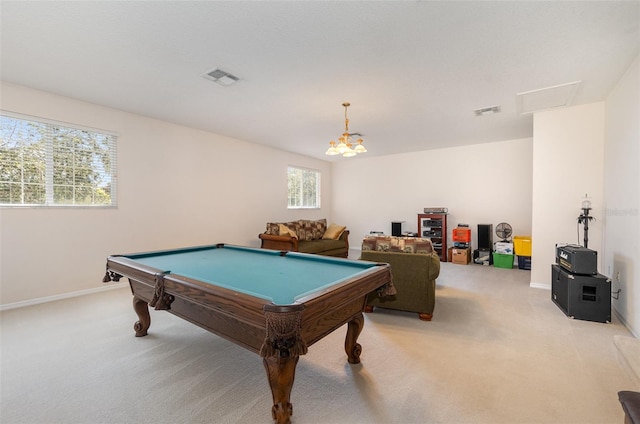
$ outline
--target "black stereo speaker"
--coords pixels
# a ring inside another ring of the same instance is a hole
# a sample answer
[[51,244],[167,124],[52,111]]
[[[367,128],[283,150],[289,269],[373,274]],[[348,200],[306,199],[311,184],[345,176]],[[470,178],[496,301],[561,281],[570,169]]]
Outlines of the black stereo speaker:
[[392,222],[392,232],[391,230],[392,235],[397,237],[402,236],[402,222]]
[[478,240],[478,249],[488,249],[493,250],[492,234],[493,234],[493,224],[478,224],[478,229],[477,234]]
[[576,319],[600,322],[611,322],[611,302],[610,298],[611,286],[611,281],[606,277],[602,275],[583,275],[573,274],[558,265],[553,264],[552,267],[552,290],[551,297],[553,302],[568,316]]

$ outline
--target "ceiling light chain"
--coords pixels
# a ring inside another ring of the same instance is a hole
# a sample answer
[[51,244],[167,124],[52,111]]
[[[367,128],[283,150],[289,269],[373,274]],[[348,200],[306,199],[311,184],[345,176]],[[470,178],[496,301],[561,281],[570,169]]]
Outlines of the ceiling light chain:
[[330,141],[330,146],[325,153],[327,155],[335,155],[342,154],[343,157],[352,157],[359,153],[366,153],[367,151],[363,145],[363,138],[356,139],[357,144],[354,148],[351,142],[351,134],[349,132],[349,120],[347,116],[347,109],[350,105],[350,102],[345,102],[341,105],[345,108],[345,131],[339,139],[337,146],[335,141]]

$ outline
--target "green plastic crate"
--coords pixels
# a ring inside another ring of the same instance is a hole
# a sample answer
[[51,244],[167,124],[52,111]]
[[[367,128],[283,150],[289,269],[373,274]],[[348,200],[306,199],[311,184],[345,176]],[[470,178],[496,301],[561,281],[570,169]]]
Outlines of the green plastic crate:
[[504,254],[493,252],[493,267],[512,269],[514,264],[514,255],[510,254]]

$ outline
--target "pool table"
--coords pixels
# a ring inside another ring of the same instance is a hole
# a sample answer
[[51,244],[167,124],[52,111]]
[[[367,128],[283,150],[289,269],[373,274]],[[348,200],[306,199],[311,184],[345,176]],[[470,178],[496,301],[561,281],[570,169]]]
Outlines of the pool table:
[[363,314],[367,295],[377,290],[381,295],[393,293],[390,268],[387,264],[221,244],[152,252],[108,256],[104,283],[128,277],[133,295],[133,307],[139,319],[134,326],[136,337],[145,336],[150,326],[149,306],[169,312],[259,354],[263,359],[273,399],[272,416],[277,423],[290,423],[292,412],[290,398],[298,357],[307,353],[307,348],[344,324],[348,324],[345,345],[348,363],[360,363],[361,346],[356,341],[364,325]]

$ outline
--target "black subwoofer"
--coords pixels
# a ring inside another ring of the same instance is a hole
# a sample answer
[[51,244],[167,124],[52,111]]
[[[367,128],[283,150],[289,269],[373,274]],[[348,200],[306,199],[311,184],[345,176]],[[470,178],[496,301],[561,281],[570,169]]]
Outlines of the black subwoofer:
[[493,230],[493,224],[478,224],[478,232],[477,230],[478,238],[478,249],[488,249],[493,250],[493,244],[492,240]]
[[392,222],[392,236],[396,236],[397,237],[402,236],[402,222]]
[[611,288],[611,283],[608,278],[600,274],[594,275],[584,275],[572,274],[558,265],[553,264],[552,267],[552,289],[551,293],[552,301],[568,316],[577,319],[600,322],[611,322],[611,302],[610,298]]

